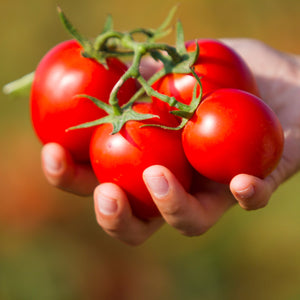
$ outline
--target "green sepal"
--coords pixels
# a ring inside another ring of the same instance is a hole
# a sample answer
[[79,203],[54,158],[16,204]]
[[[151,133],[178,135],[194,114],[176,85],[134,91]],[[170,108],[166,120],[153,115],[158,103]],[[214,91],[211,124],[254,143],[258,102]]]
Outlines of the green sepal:
[[[190,106],[191,111],[193,114],[198,107],[202,99],[203,94],[203,90],[201,80],[200,78],[195,71],[193,67],[190,68],[191,72],[197,81],[197,83],[194,88],[193,93],[193,97],[191,102],[189,106]],[[197,94],[197,84],[199,85],[200,89],[198,97],[197,98],[196,92]]]
[[106,19],[102,33],[103,33],[113,30],[113,20],[112,15],[109,14]]
[[180,21],[178,21],[177,26],[177,36],[176,49],[181,57],[180,62],[175,62],[170,55],[161,52],[156,50],[149,52],[152,58],[163,63],[163,70],[164,74],[177,73],[182,74],[186,74],[191,73],[190,69],[195,63],[198,58],[199,54],[199,46],[196,42],[196,50],[193,52],[187,52],[185,47],[183,31],[182,25]]
[[176,47],[179,53],[182,57],[182,61],[178,64],[175,65],[172,70],[175,73],[181,73],[185,74],[186,73],[190,73],[190,68],[194,65],[198,58],[200,52],[198,43],[196,43],[196,50],[193,52],[189,52],[186,50],[184,37],[184,33],[183,29],[182,24],[179,20],[176,25],[177,30]]
[[[195,84],[193,91],[193,97],[188,110],[175,110],[171,111],[172,114],[180,117],[184,119],[188,120],[192,117],[194,113],[201,101],[202,97],[202,89],[200,81],[199,80],[197,84]],[[197,94],[197,85],[200,84],[200,92],[197,98]]]
[[[186,124],[192,116],[193,116],[201,101],[203,93],[202,92],[202,86],[201,81],[199,77],[195,72],[193,68],[191,68],[190,71],[193,75],[196,78],[197,82],[194,87],[193,92],[193,96],[190,105],[184,105],[185,109],[173,110],[170,112],[174,115],[178,116],[182,118],[181,123],[176,127],[170,127],[162,125],[156,124],[147,124],[143,125],[143,127],[148,126],[152,126],[162,128],[168,130],[181,130]],[[197,94],[197,88],[198,84],[200,87],[200,91],[198,97]],[[179,103],[181,102],[176,101]]]
[[169,26],[171,22],[174,17],[175,13],[177,12],[178,8],[179,5],[174,5],[176,6],[173,6],[166,18],[156,31],[159,32],[163,31],[164,30]]
[[60,19],[64,26],[74,39],[76,39],[81,45],[84,49],[87,54],[93,48],[92,44],[89,40],[79,33],[79,32],[73,25],[66,16],[60,7],[58,5],[57,9]]
[[[190,70],[193,75],[197,81],[197,82],[194,87],[193,92],[193,96],[191,102],[188,106],[188,109],[180,110],[174,110],[170,112],[175,115],[176,115],[185,119],[190,119],[193,115],[195,111],[199,105],[201,101],[202,97],[203,94],[201,81],[199,77],[196,73],[193,68],[190,68]],[[197,96],[197,87],[199,84],[200,89],[198,97]]]
[[112,114],[104,117],[97,120],[81,124],[80,125],[68,128],[66,131],[79,129],[92,127],[102,125],[100,124],[105,124],[109,123],[112,124],[113,128],[111,134],[114,134],[119,132],[125,124],[127,122],[131,120],[134,121],[140,121],[155,118],[159,118],[159,116],[151,114],[144,114],[136,112],[130,108],[125,110],[124,110],[122,114],[120,115],[114,115]]
[[133,121],[141,121],[154,118],[159,118],[159,116],[152,114],[145,114],[136,112],[130,108],[123,111],[123,113],[121,115],[117,116],[113,116],[113,119],[111,123],[113,126],[113,130],[111,134],[114,134],[120,131],[121,129],[125,124],[127,122],[132,120]]
[[76,95],[75,98],[86,98],[90,100],[99,108],[103,110],[108,114],[112,114],[114,110],[113,110],[112,106],[102,101],[97,98],[84,94],[78,94],[80,95]]
[[83,50],[82,56],[88,58],[94,59],[105,67],[107,67],[106,64],[106,58],[97,50],[92,42],[81,34],[73,25],[65,15],[60,7],[57,7],[58,13],[61,21],[66,29],[75,40],[82,46],[84,51]]
[[185,45],[185,40],[183,27],[181,21],[177,21],[176,26],[176,48],[180,54],[185,54],[187,53]]
[[175,5],[170,11],[166,18],[160,26],[155,30],[154,29],[153,36],[147,41],[151,42],[155,41],[159,39],[168,35],[172,30],[171,28],[168,28],[178,8],[178,5]]
[[167,126],[158,124],[145,124],[141,126],[141,128],[146,127],[155,127],[160,128],[166,130],[170,130],[175,131],[180,130],[185,126],[188,121],[188,119],[184,119],[184,117],[181,121],[181,122],[178,126],[174,127]]

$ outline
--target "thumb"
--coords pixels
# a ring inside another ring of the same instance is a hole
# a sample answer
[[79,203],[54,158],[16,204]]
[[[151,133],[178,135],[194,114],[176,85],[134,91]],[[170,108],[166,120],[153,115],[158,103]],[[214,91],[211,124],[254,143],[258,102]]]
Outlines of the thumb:
[[275,190],[277,186],[275,184],[273,180],[270,180],[270,177],[263,179],[253,176],[245,174],[239,174],[232,179],[230,183],[230,189],[233,195],[243,209],[249,210],[253,210],[261,208],[266,206],[272,194]]

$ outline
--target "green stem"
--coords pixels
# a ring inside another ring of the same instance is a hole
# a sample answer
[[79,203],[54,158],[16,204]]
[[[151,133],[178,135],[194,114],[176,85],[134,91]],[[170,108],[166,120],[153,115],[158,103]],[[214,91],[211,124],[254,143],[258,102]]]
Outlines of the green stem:
[[109,100],[109,104],[112,106],[114,113],[114,114],[118,116],[122,114],[122,110],[119,104],[119,102],[117,96],[119,90],[126,80],[127,74],[125,73],[118,81],[114,86],[111,92]]
[[139,47],[138,46],[137,48],[135,43],[134,55],[132,64],[115,85],[110,95],[109,104],[114,108],[115,112],[121,114],[122,110],[120,106],[119,107],[119,102],[117,96],[118,92],[123,84],[129,79],[132,78],[136,78],[140,77],[139,69],[140,63],[141,60],[144,53],[143,49]]
[[103,45],[105,45],[109,39],[113,38],[120,39],[120,40],[123,38],[124,34],[116,31],[110,30],[98,36],[95,40],[94,44],[94,48],[98,51],[102,49],[103,47]]
[[180,55],[175,47],[162,43],[145,43],[144,46],[146,50],[150,52],[150,51],[157,50],[166,51],[168,54],[172,59],[174,63],[175,64],[176,64],[180,63],[183,59],[184,58]]
[[[127,103],[122,106],[123,109],[125,109],[132,106],[134,102],[138,100],[145,92],[145,90],[143,86],[132,96],[132,97]],[[151,86],[151,85],[166,74],[164,69],[162,69],[154,74],[147,82],[147,84]]]
[[150,38],[154,38],[152,37],[156,34],[153,31],[153,30],[142,28],[136,28],[138,29],[131,30],[129,33],[131,36],[135,34],[143,34],[147,37]]
[[3,88],[3,93],[7,95],[16,96],[27,96],[29,95],[32,84],[34,77],[34,72],[32,72],[18,79],[6,84]]
[[146,92],[148,96],[152,96],[158,98],[163,101],[167,103],[171,106],[180,109],[178,110],[189,111],[190,107],[178,101],[177,101],[175,97],[170,97],[166,95],[160,93],[153,89],[145,79],[141,76],[140,75],[137,79],[142,86]]

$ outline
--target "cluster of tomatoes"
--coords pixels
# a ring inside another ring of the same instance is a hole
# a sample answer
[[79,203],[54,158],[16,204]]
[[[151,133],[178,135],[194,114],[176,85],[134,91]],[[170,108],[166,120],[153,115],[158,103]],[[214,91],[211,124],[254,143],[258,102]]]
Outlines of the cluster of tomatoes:
[[[119,58],[107,58],[105,66],[94,59],[84,57],[82,46],[75,40],[65,41],[51,49],[40,62],[36,70],[31,92],[31,115],[34,128],[42,143],[56,142],[64,146],[78,163],[91,163],[99,182],[114,182],[125,190],[131,202],[133,212],[141,218],[150,218],[160,215],[142,180],[143,169],[156,164],[163,165],[171,170],[186,190],[189,190],[195,170],[214,181],[227,184],[236,174],[245,173],[264,178],[276,167],[281,156],[283,147],[283,135],[280,123],[274,112],[260,99],[255,81],[249,69],[240,56],[230,48],[217,40],[202,39],[186,43],[186,51],[195,51],[197,42],[200,50],[198,57],[193,66],[195,72],[201,80],[202,98],[198,107],[183,129],[171,130],[156,126],[146,126],[155,124],[176,128],[180,123],[179,117],[171,113],[176,109],[155,96],[148,102],[136,102],[133,106],[133,110],[139,113],[160,116],[145,120],[128,120],[118,133],[112,134],[112,124],[108,123],[93,127],[67,131],[68,128],[104,117],[107,114],[88,99],[77,95],[88,95],[107,103],[114,86],[128,68]],[[198,80],[191,74],[169,73],[157,80],[152,86],[155,91],[174,98],[178,101],[188,105],[192,101],[194,88]],[[118,91],[119,105],[125,104],[136,92],[139,87],[135,79],[131,78],[126,81]]]

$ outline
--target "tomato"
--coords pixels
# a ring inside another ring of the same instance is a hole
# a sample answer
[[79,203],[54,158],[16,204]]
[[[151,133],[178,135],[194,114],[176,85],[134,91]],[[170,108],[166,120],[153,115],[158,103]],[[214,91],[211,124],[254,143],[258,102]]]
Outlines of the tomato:
[[[258,95],[258,91],[254,77],[244,60],[231,48],[219,41],[211,39],[199,39],[197,42],[199,46],[199,54],[198,58],[194,64],[194,70],[201,80],[203,95],[204,95],[220,88],[231,88],[240,89]],[[170,73],[155,82],[152,87],[159,92],[166,95],[175,97],[179,101],[188,105],[191,101],[194,87],[197,82],[192,74],[186,74]],[[196,45],[195,41],[190,41],[186,43],[187,52],[191,52],[196,50]],[[161,101],[154,97],[154,101],[161,104]]]
[[198,107],[195,114],[188,122],[183,130],[182,139],[184,150],[188,159],[194,168],[201,174],[215,181],[228,184],[235,175],[242,173],[248,174],[263,178],[272,172],[280,160],[283,149],[284,141],[282,127],[275,113],[259,98],[249,93],[243,91],[232,89],[220,89],[206,96]]
[[[111,58],[107,59],[107,68],[93,59],[87,58],[82,55],[83,49],[79,43],[74,40],[69,40],[61,43],[52,48],[42,59],[38,65],[36,70],[31,92],[31,118],[36,134],[43,143],[55,142],[60,144],[70,151],[75,160],[83,162],[89,161],[89,142],[94,128],[85,129],[81,129],[65,132],[68,128],[100,118],[104,116],[105,112],[100,109],[89,100],[85,98],[73,97],[80,94],[87,94],[108,103],[110,93],[114,85],[126,70],[126,66],[119,60],[115,58]],[[124,103],[133,95],[136,90],[136,82],[132,79],[125,82],[119,92],[118,96],[120,103]]]
[[135,111],[142,113],[150,113],[160,116],[160,119],[156,118],[143,121],[128,121],[118,133],[111,135],[112,128],[111,124],[100,125],[95,131],[91,140],[90,151],[91,163],[99,182],[112,182],[122,187],[127,194],[134,214],[143,219],[147,219],[159,216],[159,213],[143,181],[142,176],[143,171],[149,166],[157,164],[162,165],[170,169],[181,183],[187,191],[191,183],[192,169],[185,156],[181,141],[181,131],[176,131],[164,129],[156,127],[140,127],[144,124],[161,124],[174,127],[178,125],[177,119],[166,110],[162,110],[151,103],[136,103],[133,107]]

